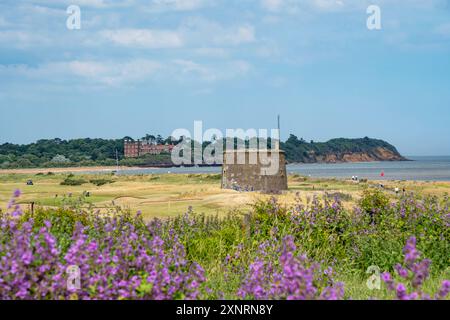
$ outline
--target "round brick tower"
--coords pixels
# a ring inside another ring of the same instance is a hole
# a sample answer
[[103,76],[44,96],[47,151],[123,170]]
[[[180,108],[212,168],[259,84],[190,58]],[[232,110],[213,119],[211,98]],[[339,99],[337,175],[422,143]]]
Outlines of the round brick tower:
[[261,191],[269,193],[278,193],[288,189],[286,166],[285,152],[281,150],[252,150],[247,149],[243,150],[230,150],[224,152],[224,159],[222,169],[222,189],[232,189],[242,191]]

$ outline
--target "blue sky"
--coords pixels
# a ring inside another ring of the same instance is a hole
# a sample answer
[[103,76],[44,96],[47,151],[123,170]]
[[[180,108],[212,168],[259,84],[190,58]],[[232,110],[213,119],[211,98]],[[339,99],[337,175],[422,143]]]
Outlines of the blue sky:
[[[125,136],[141,137],[146,133],[170,134],[176,128],[193,129],[193,120],[202,120],[206,128],[274,128],[277,114],[282,116],[282,139],[293,133],[308,140],[323,141],[337,137],[371,137],[388,140],[405,155],[450,155],[450,0],[144,0],[111,1],[105,0],[33,0],[27,1],[1,0],[0,8],[0,142],[28,143],[41,138],[111,137],[118,138]],[[366,28],[367,8],[371,4],[380,5],[382,29],[371,31]],[[72,4],[79,5],[81,12],[81,30],[70,30],[66,28],[67,7]]]

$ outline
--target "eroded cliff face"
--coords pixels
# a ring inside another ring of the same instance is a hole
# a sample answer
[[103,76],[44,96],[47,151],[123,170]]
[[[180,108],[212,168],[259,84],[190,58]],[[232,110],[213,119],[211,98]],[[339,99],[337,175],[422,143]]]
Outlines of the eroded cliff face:
[[397,153],[382,147],[377,147],[368,152],[346,152],[330,153],[323,155],[317,155],[313,152],[310,153],[306,162],[311,163],[332,163],[355,162],[363,162],[386,161],[406,161],[407,159]]

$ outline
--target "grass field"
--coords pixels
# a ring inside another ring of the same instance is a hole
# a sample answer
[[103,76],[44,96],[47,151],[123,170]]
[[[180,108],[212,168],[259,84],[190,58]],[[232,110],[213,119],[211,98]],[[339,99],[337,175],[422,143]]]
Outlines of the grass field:
[[[245,213],[255,201],[272,196],[256,192],[239,192],[231,190],[224,190],[220,188],[221,176],[216,174],[174,174],[154,175],[114,176],[110,174],[84,175],[76,175],[73,179],[83,179],[88,183],[78,186],[65,186],[60,184],[68,177],[69,173],[42,174],[30,173],[0,173],[0,208],[5,208],[14,190],[19,188],[23,193],[20,203],[26,206],[34,202],[36,206],[51,207],[74,201],[80,197],[84,192],[89,192],[90,196],[84,200],[100,210],[116,205],[134,212],[141,211],[146,220],[155,217],[172,217],[184,213],[190,207],[198,213],[225,215],[231,211],[237,211]],[[336,194],[344,201],[344,205],[350,207],[358,200],[363,189],[369,187],[378,187],[380,182],[374,181],[358,184],[351,181],[328,179],[317,179],[304,177],[297,175],[289,175],[289,191],[276,196],[281,204],[290,204],[299,196],[305,200],[314,196],[323,196],[327,192],[331,198]],[[383,181],[387,193],[392,197],[396,196],[393,191],[396,187],[420,194],[441,196],[450,192],[450,182]],[[100,186],[96,186],[88,181],[103,179],[113,182]],[[33,180],[34,185],[30,186],[26,185],[28,179]]]

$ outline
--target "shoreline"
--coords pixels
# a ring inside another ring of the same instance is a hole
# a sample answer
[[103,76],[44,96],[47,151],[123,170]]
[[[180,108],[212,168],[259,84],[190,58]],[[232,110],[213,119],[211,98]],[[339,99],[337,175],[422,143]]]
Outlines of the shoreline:
[[[134,171],[136,170],[155,169],[178,168],[181,166],[118,166],[120,167],[112,166],[84,166],[80,167],[62,167],[40,168],[26,168],[4,169],[0,169],[0,174],[31,174],[46,173],[50,172],[54,173],[87,172],[95,171],[96,172],[110,172],[117,171],[117,167],[120,170]],[[286,163],[287,166],[292,165],[330,164],[360,163],[370,163],[393,162],[398,161],[396,160],[387,160],[383,161],[381,160],[379,161],[353,161],[331,162],[290,162]],[[221,167],[221,165],[203,165],[202,167]],[[413,160],[398,160],[403,162],[406,161],[415,161]],[[187,168],[195,166],[184,166]]]
[[[340,167],[340,163],[291,163],[287,165],[289,175],[297,175],[309,178],[317,179],[348,180],[357,172],[360,179],[367,179],[371,181],[394,181],[441,182],[450,182],[450,175],[448,171],[443,175],[440,171],[446,168],[450,168],[450,161],[446,160],[444,167],[437,173],[435,166],[429,166],[426,161],[420,165],[414,165],[410,168],[406,167],[406,171],[401,172],[405,168],[401,165],[390,165],[391,161],[363,162],[347,162],[349,167]],[[28,168],[0,169],[0,176],[10,175],[42,175],[50,172],[56,174],[66,174],[70,173],[91,175],[90,174],[110,175],[119,170],[119,175],[152,174],[190,174],[197,173],[201,174],[216,173],[221,173],[217,165],[215,171],[204,167],[207,166],[197,167],[174,167],[144,166],[72,166],[70,167],[38,168]],[[414,161],[402,161],[402,163],[421,163]],[[380,179],[380,172],[385,172],[386,176]],[[360,165],[366,163],[368,167]],[[382,163],[386,163],[385,167]],[[351,167],[355,164],[355,168]],[[292,169],[288,168],[292,165]]]
[[[54,173],[87,172],[102,172],[107,173],[117,171],[117,166],[94,166],[92,167],[71,167],[63,168],[65,167],[53,168],[33,168],[11,169],[0,169],[0,174],[31,174],[46,173],[50,172]],[[127,167],[121,166],[118,170],[140,170],[145,169],[142,167]],[[145,167],[151,169],[155,169],[152,167]]]

